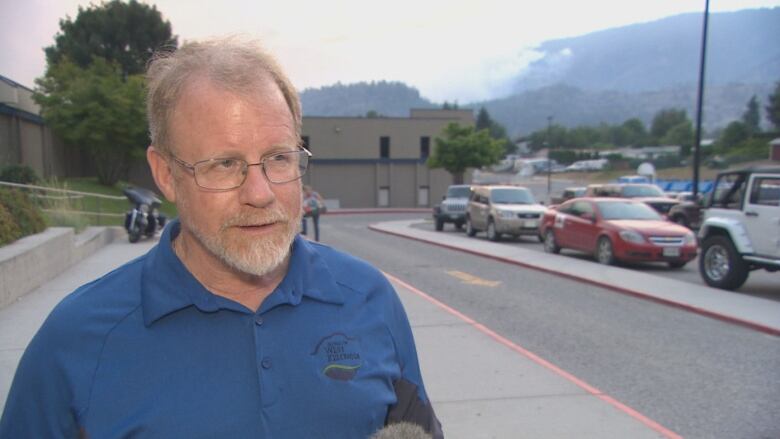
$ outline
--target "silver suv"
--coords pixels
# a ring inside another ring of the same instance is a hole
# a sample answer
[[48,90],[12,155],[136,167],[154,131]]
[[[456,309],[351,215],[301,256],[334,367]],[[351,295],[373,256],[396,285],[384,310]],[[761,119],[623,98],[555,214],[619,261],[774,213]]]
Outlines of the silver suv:
[[512,186],[479,186],[473,188],[471,197],[466,212],[466,231],[469,236],[475,236],[478,231],[486,231],[488,239],[495,241],[500,240],[503,234],[515,236],[528,235],[535,235],[542,241],[538,232],[539,223],[546,208],[536,202],[530,190],[524,187]]
[[445,223],[453,223],[459,231],[465,223],[466,208],[471,192],[471,185],[450,185],[447,190],[440,205],[434,206],[433,215],[436,231],[442,231]]
[[772,272],[780,270],[780,168],[751,168],[742,170],[722,173],[717,176],[713,193],[705,204],[706,211],[699,233],[701,251],[700,258],[700,273],[703,279],[708,285],[718,288],[733,290],[739,288],[746,280],[750,271],[758,269],[765,269]]

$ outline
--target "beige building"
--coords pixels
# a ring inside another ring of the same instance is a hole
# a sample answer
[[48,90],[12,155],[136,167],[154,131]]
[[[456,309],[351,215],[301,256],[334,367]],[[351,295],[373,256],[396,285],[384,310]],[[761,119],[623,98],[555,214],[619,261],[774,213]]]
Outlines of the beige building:
[[442,169],[429,170],[425,161],[433,150],[436,138],[449,123],[455,122],[464,125],[475,125],[472,110],[412,109],[408,118],[390,117],[367,118],[363,117],[304,117],[302,131],[304,144],[314,155],[310,170],[303,181],[313,186],[333,207],[350,208],[389,207],[430,207],[438,202],[452,180],[451,174]]

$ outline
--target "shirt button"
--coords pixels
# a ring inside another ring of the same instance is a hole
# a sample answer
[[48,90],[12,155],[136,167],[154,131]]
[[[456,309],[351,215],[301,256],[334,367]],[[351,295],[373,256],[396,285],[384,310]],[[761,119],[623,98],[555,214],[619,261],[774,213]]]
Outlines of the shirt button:
[[266,357],[261,362],[261,366],[265,369],[270,369],[272,364],[271,359]]
[[261,316],[257,316],[256,315],[255,320],[256,325],[261,326],[264,322],[263,318]]

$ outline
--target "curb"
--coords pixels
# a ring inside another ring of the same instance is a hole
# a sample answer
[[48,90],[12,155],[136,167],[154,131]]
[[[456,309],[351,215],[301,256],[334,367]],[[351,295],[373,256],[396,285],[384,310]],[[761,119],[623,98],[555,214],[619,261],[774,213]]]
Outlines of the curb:
[[355,208],[350,208],[346,209],[339,209],[329,210],[322,215],[343,215],[366,214],[376,214],[399,213],[411,213],[432,214],[432,208],[369,208],[365,209]]
[[574,275],[561,271],[522,262],[474,250],[454,246],[439,242],[381,229],[371,225],[367,228],[373,231],[417,241],[486,258],[551,274],[604,288],[615,292],[665,305],[719,320],[771,335],[780,337],[780,329],[751,321],[724,314],[711,311],[692,305],[654,296],[638,291],[616,286],[585,277]]

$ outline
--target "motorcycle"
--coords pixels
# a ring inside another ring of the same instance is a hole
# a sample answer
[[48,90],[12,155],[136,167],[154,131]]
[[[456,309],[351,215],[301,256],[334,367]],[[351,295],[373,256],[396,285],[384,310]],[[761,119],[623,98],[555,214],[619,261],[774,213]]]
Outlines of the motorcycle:
[[166,222],[166,218],[164,214],[160,213],[161,202],[154,192],[143,188],[131,187],[123,189],[123,193],[134,207],[126,213],[125,220],[125,228],[128,233],[128,238],[130,243],[138,242],[142,236],[151,237],[159,230],[163,228]]

